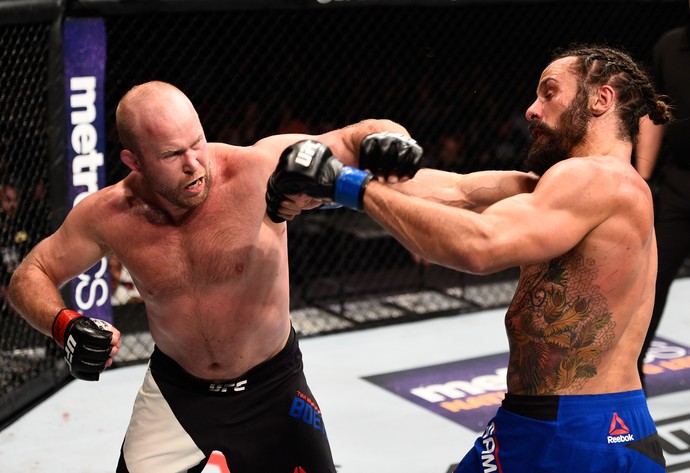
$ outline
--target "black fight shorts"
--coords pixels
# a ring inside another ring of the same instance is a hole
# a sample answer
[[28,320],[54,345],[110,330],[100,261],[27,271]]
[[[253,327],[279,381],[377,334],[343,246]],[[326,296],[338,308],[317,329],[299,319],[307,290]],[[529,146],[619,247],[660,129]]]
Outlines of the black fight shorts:
[[155,348],[142,386],[135,400],[132,417],[122,447],[117,472],[146,473],[201,472],[213,451],[223,452],[232,473],[334,473],[335,469],[320,409],[305,380],[301,352],[293,328],[285,348],[273,358],[257,366],[239,378],[217,383],[205,381],[188,374],[173,360]]

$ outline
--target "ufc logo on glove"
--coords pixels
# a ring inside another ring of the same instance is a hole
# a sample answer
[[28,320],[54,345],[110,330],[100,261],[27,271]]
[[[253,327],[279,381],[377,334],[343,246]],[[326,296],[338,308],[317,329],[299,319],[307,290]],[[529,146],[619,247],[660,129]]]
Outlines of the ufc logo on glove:
[[305,141],[298,154],[295,159],[295,162],[305,167],[309,167],[314,157],[314,156],[321,146],[319,142]]
[[64,355],[67,362],[71,369],[72,362],[77,343],[73,336],[70,335],[65,345],[64,350]]

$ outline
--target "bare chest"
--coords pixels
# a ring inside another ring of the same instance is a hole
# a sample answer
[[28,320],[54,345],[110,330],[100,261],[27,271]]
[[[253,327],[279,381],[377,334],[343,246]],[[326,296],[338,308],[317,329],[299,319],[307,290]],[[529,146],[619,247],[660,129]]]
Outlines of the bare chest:
[[115,240],[111,246],[124,265],[128,269],[144,298],[171,297],[211,286],[238,285],[260,279],[265,273],[276,272],[284,242],[282,237],[263,224],[263,215],[260,208],[250,209],[246,205],[243,209],[209,205],[203,212],[181,225],[156,224],[137,216],[132,216],[128,225],[129,231]]

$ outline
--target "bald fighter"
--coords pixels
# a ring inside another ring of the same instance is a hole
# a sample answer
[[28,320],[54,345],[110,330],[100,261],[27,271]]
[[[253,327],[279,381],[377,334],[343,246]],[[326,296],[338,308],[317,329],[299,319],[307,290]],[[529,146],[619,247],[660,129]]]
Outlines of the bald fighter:
[[322,413],[304,378],[300,348],[290,321],[286,225],[281,217],[266,217],[266,183],[283,149],[297,141],[312,139],[325,144],[352,167],[364,162],[372,171],[400,179],[414,175],[423,152],[402,126],[387,120],[368,120],[317,136],[281,135],[268,137],[247,148],[207,142],[200,120],[190,100],[177,88],[164,82],[148,82],[128,90],[117,107],[116,120],[122,146],[121,161],[132,171],[122,181],[88,196],[72,209],[60,228],[33,249],[12,277],[9,293],[13,306],[34,328],[54,338],[63,349],[72,373],[79,379],[96,380],[120,347],[120,333],[116,328],[66,308],[58,289],[107,255],[114,254],[129,271],[144,302],[155,347],[123,443],[117,472],[201,472],[213,450],[223,451],[232,473],[305,471],[311,473],[335,472]]

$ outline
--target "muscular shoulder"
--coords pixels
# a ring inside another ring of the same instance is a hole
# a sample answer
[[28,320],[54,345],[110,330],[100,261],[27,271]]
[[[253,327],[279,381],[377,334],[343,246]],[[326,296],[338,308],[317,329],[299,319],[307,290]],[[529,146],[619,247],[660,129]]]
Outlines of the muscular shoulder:
[[122,181],[116,184],[106,187],[91,194],[80,200],[78,204],[74,206],[70,213],[86,217],[92,217],[101,216],[101,219],[109,217],[118,212],[123,211],[128,207],[128,200],[126,196],[126,184]]
[[610,156],[590,156],[573,158],[560,162],[547,171],[540,180],[535,191],[542,198],[595,217],[603,221],[612,217],[625,216],[637,219],[648,217],[652,208],[651,194],[647,185],[629,163]]
[[136,200],[131,189],[127,186],[126,181],[121,181],[116,184],[106,187],[89,195],[72,208],[70,214],[75,214],[80,217],[84,217],[93,220],[94,225],[101,223],[105,223],[111,218],[118,214],[130,211]]
[[107,242],[110,226],[128,209],[122,182],[95,192],[80,200],[68,213],[60,229],[60,234],[65,235],[70,239],[78,237],[95,243],[105,248],[109,246]]
[[540,190],[557,186],[561,194],[569,195],[585,193],[587,195],[596,197],[609,198],[615,195],[616,189],[625,184],[633,181],[637,184],[643,182],[636,173],[631,165],[613,157],[607,156],[588,156],[571,158],[558,163],[548,170],[538,182],[536,189]]
[[222,143],[210,143],[209,148],[221,173],[226,176],[232,176],[241,171],[252,172],[256,172],[267,175],[267,172],[272,172],[277,162],[279,155],[279,151],[269,147],[257,145],[244,147],[230,145]]

